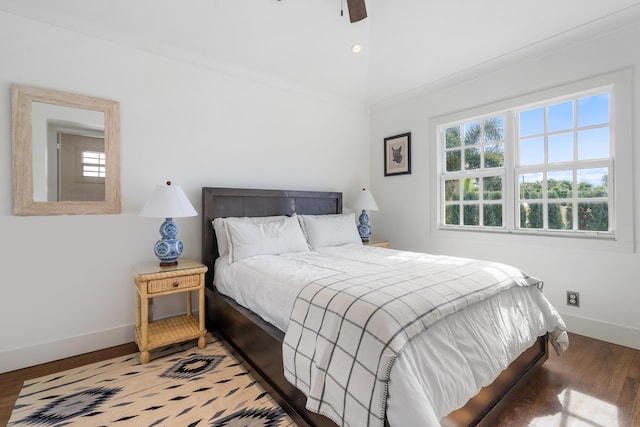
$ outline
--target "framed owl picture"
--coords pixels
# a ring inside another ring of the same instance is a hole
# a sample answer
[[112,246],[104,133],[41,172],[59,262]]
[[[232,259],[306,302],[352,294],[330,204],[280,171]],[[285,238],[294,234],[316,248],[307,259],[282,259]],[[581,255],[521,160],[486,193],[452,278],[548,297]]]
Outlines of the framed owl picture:
[[384,176],[391,176],[411,173],[411,133],[409,132],[398,135],[384,138]]

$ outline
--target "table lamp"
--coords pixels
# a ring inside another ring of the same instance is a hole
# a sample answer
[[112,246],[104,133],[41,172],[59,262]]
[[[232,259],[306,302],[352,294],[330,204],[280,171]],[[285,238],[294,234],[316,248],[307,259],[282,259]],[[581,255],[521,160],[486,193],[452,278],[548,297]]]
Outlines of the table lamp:
[[183,243],[176,237],[178,230],[177,225],[173,222],[173,218],[197,216],[197,212],[193,207],[180,186],[171,185],[171,181],[167,181],[166,185],[158,185],[151,194],[151,196],[140,213],[140,217],[165,218],[159,230],[162,238],[155,243],[154,248],[154,252],[160,261],[160,266],[168,267],[178,265],[177,261],[183,250]]
[[358,192],[351,204],[352,209],[362,209],[362,212],[359,217],[358,231],[363,242],[368,242],[371,235],[371,228],[368,222],[369,218],[365,210],[374,211],[378,211],[378,207],[370,191],[363,188],[362,191]]

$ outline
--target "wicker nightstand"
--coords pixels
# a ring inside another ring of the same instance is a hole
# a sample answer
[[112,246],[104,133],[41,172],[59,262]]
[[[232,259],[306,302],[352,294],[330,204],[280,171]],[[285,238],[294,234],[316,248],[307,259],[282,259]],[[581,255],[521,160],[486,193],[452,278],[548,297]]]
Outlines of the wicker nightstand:
[[372,239],[367,243],[364,243],[365,245],[379,247],[388,248],[389,244],[389,242],[388,241],[384,241]]
[[[135,297],[136,321],[135,338],[140,350],[140,363],[148,363],[150,350],[171,344],[198,338],[198,346],[203,349],[206,345],[206,339],[204,298],[204,275],[207,270],[206,266],[198,262],[186,260],[180,260],[178,266],[168,267],[160,267],[157,262],[143,264],[134,266],[132,272],[136,288]],[[178,293],[186,293],[186,302],[187,314],[150,322],[148,308],[150,299],[157,297]],[[195,318],[192,312],[191,291],[198,291],[199,319]]]

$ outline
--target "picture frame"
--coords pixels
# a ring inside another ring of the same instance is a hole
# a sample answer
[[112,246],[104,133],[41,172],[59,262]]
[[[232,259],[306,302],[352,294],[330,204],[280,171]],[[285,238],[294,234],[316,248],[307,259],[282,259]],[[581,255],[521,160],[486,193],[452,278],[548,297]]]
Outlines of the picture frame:
[[401,134],[385,138],[384,139],[384,176],[391,176],[407,174],[411,174],[411,132]]

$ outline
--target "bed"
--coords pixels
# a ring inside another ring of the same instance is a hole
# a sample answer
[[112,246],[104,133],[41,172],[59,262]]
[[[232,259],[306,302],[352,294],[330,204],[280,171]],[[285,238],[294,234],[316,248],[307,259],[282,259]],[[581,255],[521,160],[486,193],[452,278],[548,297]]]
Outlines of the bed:
[[[265,217],[279,215],[327,215],[342,213],[342,193],[330,192],[212,188],[206,187],[202,190],[203,222],[203,261],[209,268],[206,279],[206,314],[209,329],[217,331],[223,336],[252,371],[257,373],[267,388],[275,394],[276,399],[292,416],[298,424],[316,426],[335,426],[334,422],[323,416],[316,414],[305,409],[306,397],[286,379],[283,366],[283,341],[285,337],[283,330],[265,321],[259,316],[219,292],[213,285],[216,261],[219,257],[218,244],[212,221],[217,218],[238,217]],[[490,384],[458,410],[453,411],[443,419],[443,424],[458,425],[488,425],[535,371],[548,357],[548,343],[547,334],[541,334],[532,346],[524,351]],[[393,399],[388,402],[392,410]]]

